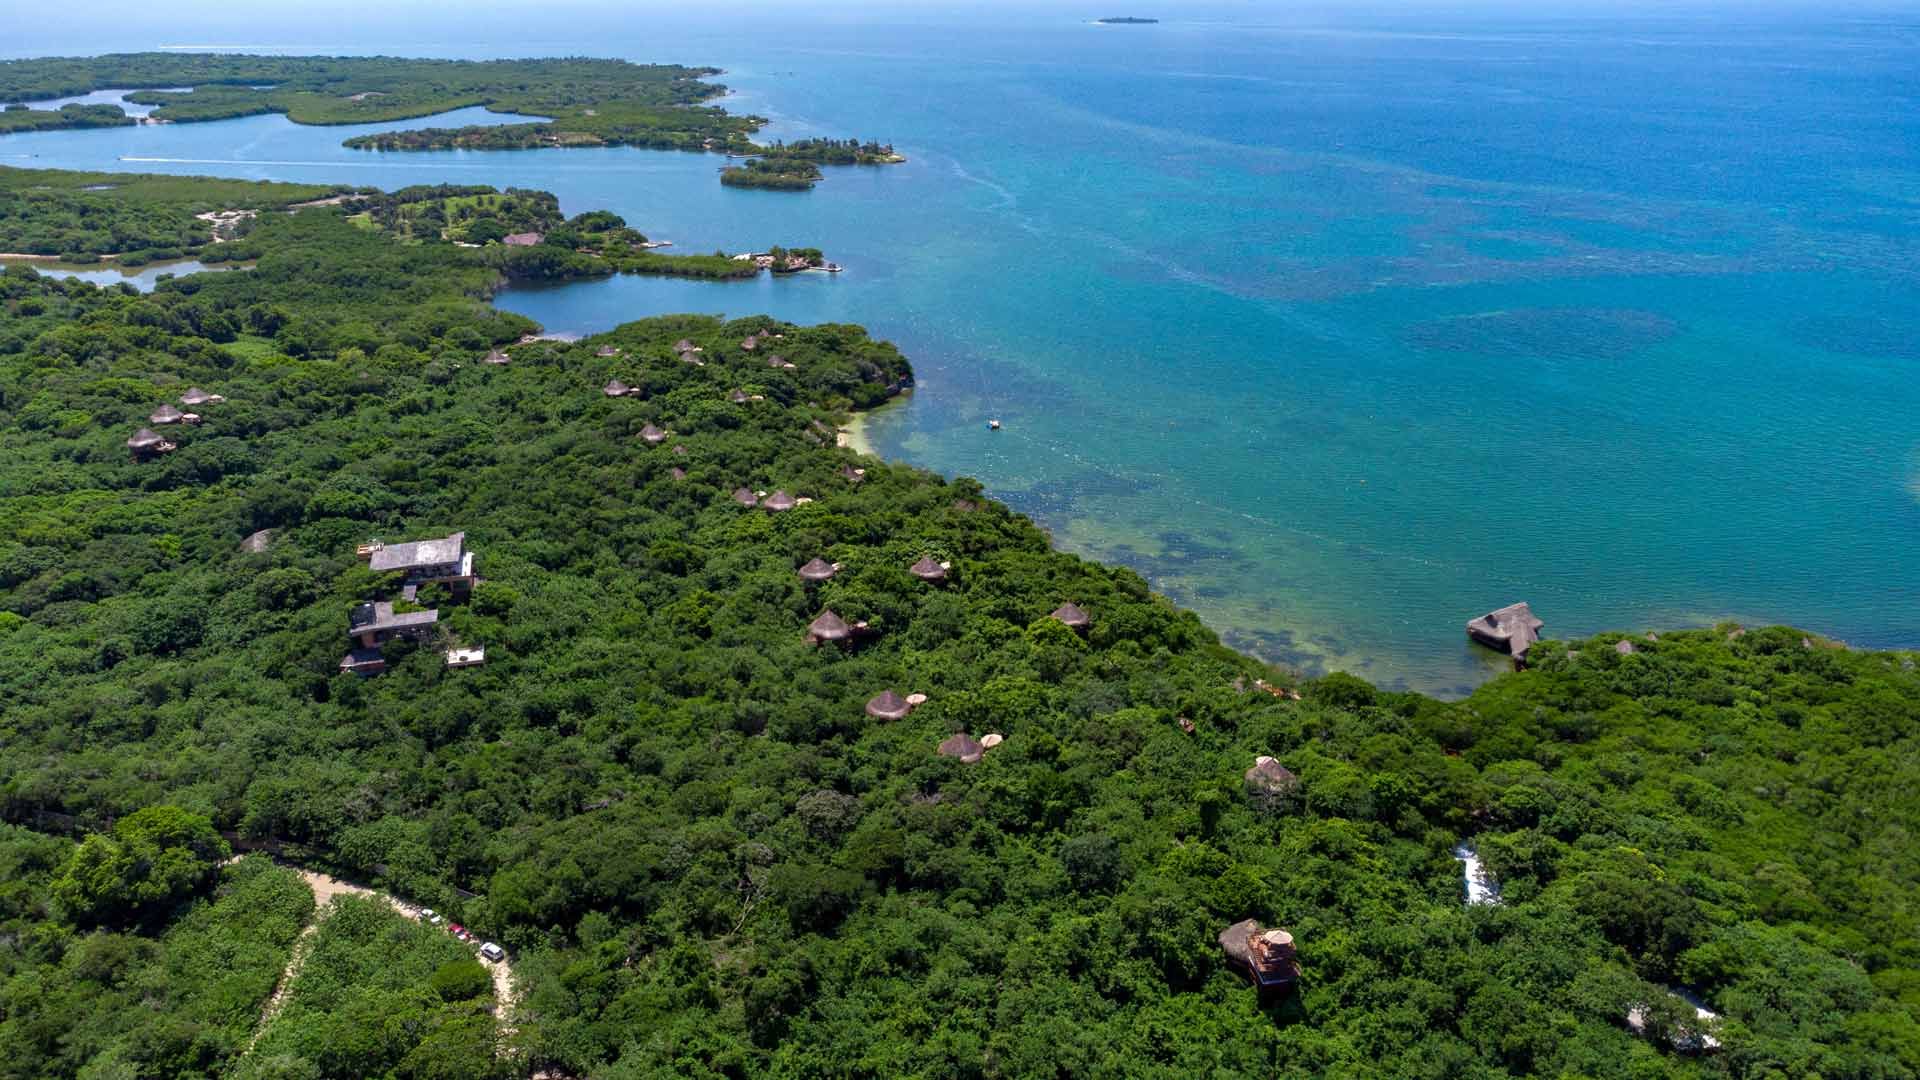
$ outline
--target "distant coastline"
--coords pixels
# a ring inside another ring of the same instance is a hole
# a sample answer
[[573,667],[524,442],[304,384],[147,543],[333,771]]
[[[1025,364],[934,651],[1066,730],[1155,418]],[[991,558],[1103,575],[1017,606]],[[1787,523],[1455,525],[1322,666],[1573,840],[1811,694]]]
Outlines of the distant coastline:
[[1125,16],[1119,17],[1107,17],[1096,20],[1097,24],[1108,25],[1147,25],[1156,24],[1160,21],[1156,18]]

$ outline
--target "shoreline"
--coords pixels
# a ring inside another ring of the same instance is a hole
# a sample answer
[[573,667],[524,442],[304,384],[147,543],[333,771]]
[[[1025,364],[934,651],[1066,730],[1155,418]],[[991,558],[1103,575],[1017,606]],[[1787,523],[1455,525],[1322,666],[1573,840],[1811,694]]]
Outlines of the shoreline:
[[836,445],[853,450],[860,455],[877,456],[866,431],[866,422],[870,410],[852,413],[836,433]]

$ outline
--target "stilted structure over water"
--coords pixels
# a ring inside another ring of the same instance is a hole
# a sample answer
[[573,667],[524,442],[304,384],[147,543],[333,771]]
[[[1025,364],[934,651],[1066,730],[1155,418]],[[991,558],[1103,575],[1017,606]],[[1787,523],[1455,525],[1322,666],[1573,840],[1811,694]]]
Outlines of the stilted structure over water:
[[1520,602],[1496,610],[1466,623],[1468,633],[1472,639],[1484,645],[1511,654],[1518,664],[1523,664],[1528,650],[1539,638],[1539,631],[1545,623],[1535,616],[1526,602]]

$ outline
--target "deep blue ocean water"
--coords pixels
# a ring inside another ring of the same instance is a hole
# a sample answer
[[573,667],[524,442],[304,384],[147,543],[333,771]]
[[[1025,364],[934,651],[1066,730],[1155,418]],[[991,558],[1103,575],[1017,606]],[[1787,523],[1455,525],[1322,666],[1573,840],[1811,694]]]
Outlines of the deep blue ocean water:
[[1389,684],[1458,692],[1501,666],[1463,640],[1465,619],[1516,599],[1530,600],[1553,634],[1780,620],[1870,646],[1920,645],[1920,639],[1920,9],[1658,9],[1572,16],[1492,9],[1275,12],[1262,5],[1148,5],[1159,26],[1095,27],[1105,9],[647,9],[576,2],[521,16],[482,5],[455,23],[399,5],[352,7],[324,20],[251,13],[238,30],[219,11],[120,12],[110,25],[78,29],[48,13],[0,47],[17,56],[198,44],[460,56],[587,54],[723,66],[732,109],[771,117],[770,137],[821,134],[889,138],[912,160],[902,167],[836,170],[803,195],[722,189],[711,157],[623,149],[371,155],[337,145],[359,129],[297,128],[279,117],[0,138],[0,163],[398,185],[442,180],[549,188],[571,212],[605,206],[685,252],[799,243],[825,248],[848,272],[733,285],[631,278],[504,294],[500,302],[560,330],[595,330],[654,313],[700,311],[860,322],[909,351],[920,390],[867,424],[878,451],[951,474],[973,474],[1071,550],[1132,565],[1239,645],[1308,670],[1343,668]]

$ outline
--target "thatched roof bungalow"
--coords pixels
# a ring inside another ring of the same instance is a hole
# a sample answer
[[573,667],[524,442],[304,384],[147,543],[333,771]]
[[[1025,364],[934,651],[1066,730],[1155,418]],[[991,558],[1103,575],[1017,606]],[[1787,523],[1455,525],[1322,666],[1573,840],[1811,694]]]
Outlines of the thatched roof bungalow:
[[905,718],[910,712],[911,708],[906,699],[894,691],[889,689],[866,702],[865,711],[868,716],[883,720],[897,720]]
[[640,438],[650,445],[657,445],[669,438],[669,433],[649,422],[643,426],[639,434]]
[[631,388],[623,382],[617,379],[610,379],[603,388],[603,392],[607,397],[614,398],[625,396],[631,392]]
[[1260,755],[1244,775],[1244,781],[1250,791],[1267,794],[1287,794],[1297,790],[1299,783],[1298,777],[1271,756]]
[[936,561],[930,556],[924,556],[909,568],[909,572],[924,581],[931,583],[943,582],[947,576],[947,567]]
[[1090,626],[1090,616],[1076,605],[1070,602],[1062,605],[1050,613],[1049,617],[1075,630],[1083,630]]
[[985,749],[979,741],[964,733],[956,733],[940,743],[937,748],[937,753],[943,756],[956,758],[966,765],[976,763],[982,759]]
[[774,512],[782,512],[793,509],[797,505],[797,501],[790,495],[783,490],[777,490],[760,502],[762,509]]
[[807,638],[810,645],[830,642],[838,643],[847,640],[852,636],[853,628],[830,609],[825,609],[807,627]]
[[213,403],[220,403],[226,400],[223,396],[209,393],[197,387],[190,387],[179,399],[181,404],[191,407]]
[[861,483],[865,478],[865,470],[847,464],[839,471],[840,475],[851,483]]
[[741,506],[750,508],[758,505],[758,498],[752,491],[744,487],[735,489],[731,494],[731,499]]
[[1630,655],[1637,651],[1632,642],[1625,639],[1623,639],[1615,643],[1614,650],[1621,655]]
[[151,413],[149,419],[152,424],[159,425],[166,425],[182,422],[187,414],[171,405],[163,404]]
[[1265,928],[1255,920],[1247,919],[1232,925],[1220,932],[1218,942],[1230,965],[1253,981],[1260,990],[1279,990],[1291,985],[1298,979],[1300,972],[1295,943],[1291,934],[1284,930]]
[[174,444],[167,441],[149,428],[142,427],[126,441],[126,445],[139,457],[149,454],[170,452],[176,448]]
[[829,563],[820,558],[816,557],[798,569],[798,574],[804,581],[817,583],[826,581],[831,579],[839,569],[837,564]]
[[1526,602],[1520,602],[1496,610],[1468,622],[1467,631],[1472,639],[1491,648],[1510,653],[1517,661],[1523,661],[1528,650],[1539,638],[1539,631],[1545,624],[1535,616]]
[[482,362],[495,365],[505,365],[509,363],[511,358],[508,354],[501,350],[497,349],[492,349],[482,358]]
[[750,399],[746,392],[742,389],[737,388],[729,394],[729,401],[735,404],[746,404]]
[[679,467],[675,467],[670,470],[670,475],[673,480],[678,481],[684,480],[687,475],[685,470]]
[[609,345],[603,345],[597,349],[595,355],[600,358],[612,358],[621,355],[621,350],[615,346]]

